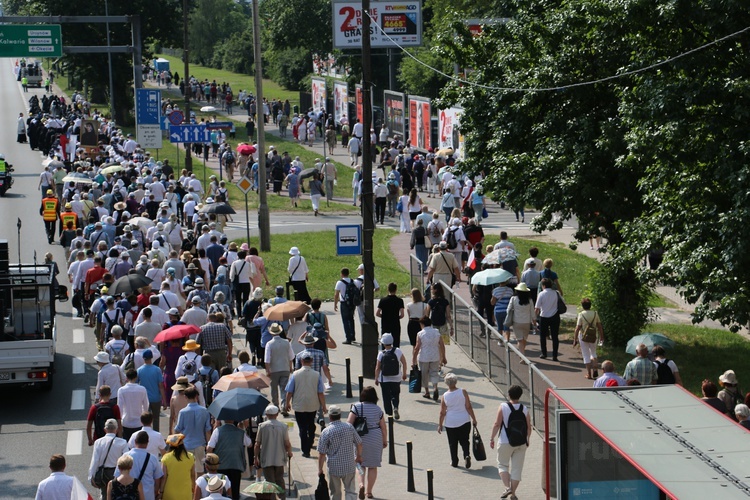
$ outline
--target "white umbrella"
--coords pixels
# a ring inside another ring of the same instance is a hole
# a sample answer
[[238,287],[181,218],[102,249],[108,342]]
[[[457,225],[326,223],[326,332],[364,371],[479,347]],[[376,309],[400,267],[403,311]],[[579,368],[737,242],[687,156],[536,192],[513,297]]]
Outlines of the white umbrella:
[[138,226],[142,231],[146,231],[155,225],[154,221],[145,217],[135,217],[129,220],[129,224],[133,225],[134,224]]
[[202,112],[215,112],[217,109],[215,107],[211,106],[204,106],[199,110]]

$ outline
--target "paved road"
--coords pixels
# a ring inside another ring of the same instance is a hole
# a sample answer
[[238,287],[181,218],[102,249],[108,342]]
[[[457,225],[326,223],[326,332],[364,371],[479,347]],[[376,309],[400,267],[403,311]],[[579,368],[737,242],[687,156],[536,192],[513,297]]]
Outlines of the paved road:
[[[72,319],[70,302],[60,304],[57,315],[58,343],[55,384],[52,392],[24,389],[0,389],[0,398],[3,402],[0,420],[0,498],[33,498],[37,483],[49,475],[48,462],[52,453],[64,453],[68,458],[68,471],[85,480],[90,458],[90,451],[84,436],[86,411],[91,403],[91,394],[96,382],[96,368],[93,359],[95,344],[84,340],[90,331],[83,332],[81,321]],[[21,111],[26,114],[26,100],[33,94],[42,95],[44,90],[31,89],[24,95],[14,77],[10,58],[0,61],[0,112],[4,125],[0,140],[0,150],[15,167],[13,187],[4,198],[0,198],[0,212],[3,218],[0,227],[0,237],[9,240],[12,262],[17,260],[18,236],[16,228],[17,217],[22,220],[21,247],[24,262],[31,262],[35,251],[38,260],[42,261],[46,252],[51,250],[57,262],[64,262],[63,248],[58,245],[48,246],[39,210],[41,197],[37,189],[41,157],[40,152],[32,152],[29,147],[15,142],[16,119]],[[60,282],[67,285],[67,277],[60,275]]]

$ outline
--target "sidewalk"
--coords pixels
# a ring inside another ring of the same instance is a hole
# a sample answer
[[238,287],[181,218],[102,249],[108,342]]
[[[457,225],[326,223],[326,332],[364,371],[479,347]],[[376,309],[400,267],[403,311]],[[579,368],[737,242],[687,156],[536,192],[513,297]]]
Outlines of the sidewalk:
[[[454,499],[466,491],[470,483],[471,498],[496,498],[504,489],[496,468],[495,451],[489,448],[490,434],[498,406],[506,398],[484,376],[456,345],[446,347],[448,366],[444,373],[452,372],[459,376],[459,387],[468,390],[488,456],[485,462],[472,462],[471,469],[451,467],[446,434],[436,433],[440,404],[433,401],[423,399],[420,394],[409,394],[406,381],[401,386],[400,420],[394,423],[396,465],[388,465],[389,450],[384,448],[382,466],[373,492],[376,499],[423,498],[427,493],[427,469],[433,469],[434,497],[440,499]],[[346,419],[351,404],[358,401],[358,377],[361,373],[362,362],[359,344],[343,345],[344,335],[340,315],[333,312],[333,304],[327,301],[321,309],[327,314],[332,336],[340,346],[330,352],[331,370],[335,385],[326,393],[326,405],[337,404],[343,409],[342,421]],[[292,476],[302,499],[312,499],[317,485],[317,452],[313,450],[311,459],[301,457],[298,429],[294,423],[290,430],[290,437],[293,445]],[[538,434],[532,433],[531,445],[527,451],[522,481],[517,494],[520,499],[541,499],[545,497],[541,489],[543,454],[543,443]],[[413,442],[414,477],[416,492],[407,493],[406,441]],[[351,361],[351,371],[353,399],[347,399],[345,365],[347,356]],[[408,341],[400,346],[410,365],[412,349]],[[244,349],[244,340],[235,334],[235,348]],[[295,340],[292,344],[296,353],[302,346]],[[285,422],[294,422],[293,414],[287,418],[279,417]],[[361,330],[358,324],[356,338],[361,340]],[[373,385],[373,380],[365,379],[364,386]],[[402,320],[402,331],[406,332],[406,320]],[[440,394],[444,392],[445,386],[441,381]],[[251,482],[243,480],[242,489]],[[382,392],[377,388],[379,398]]]

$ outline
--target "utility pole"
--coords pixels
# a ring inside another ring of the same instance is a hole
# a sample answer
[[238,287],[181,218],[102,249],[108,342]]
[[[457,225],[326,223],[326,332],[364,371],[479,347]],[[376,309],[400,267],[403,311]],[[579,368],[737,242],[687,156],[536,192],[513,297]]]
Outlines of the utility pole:
[[261,54],[259,8],[257,0],[252,0],[254,56],[256,96],[256,116],[258,139],[257,138],[259,184],[258,189],[259,199],[258,226],[261,251],[267,252],[271,251],[269,210],[267,202],[266,181],[266,170],[265,166],[266,158],[264,142],[264,121],[265,117],[263,108],[262,87],[262,75]]
[[[115,100],[114,95],[115,95],[113,79],[112,53],[108,51],[108,70],[110,94],[110,113],[111,117],[110,119],[112,123],[116,123],[115,112]],[[106,25],[106,30],[107,48],[111,47],[110,30],[109,22],[107,20]],[[105,0],[105,17],[109,18],[108,5],[108,0]]]
[[362,198],[363,236],[363,254],[362,259],[364,267],[364,308],[365,320],[362,326],[362,373],[364,377],[374,378],[378,349],[378,333],[374,313],[374,283],[373,240],[375,228],[373,209],[372,158],[372,150],[369,131],[372,125],[371,82],[372,78],[370,29],[371,21],[369,16],[370,0],[362,0],[362,79],[363,125],[364,131],[363,135]]
[[[184,93],[185,103],[184,118],[183,123],[187,124],[191,124],[190,113],[190,92],[188,91],[189,75],[189,50],[188,27],[188,0],[183,0],[183,56],[184,68],[183,81],[187,82],[183,85],[185,89]],[[192,157],[190,152],[191,144],[185,142],[185,168],[192,173]]]

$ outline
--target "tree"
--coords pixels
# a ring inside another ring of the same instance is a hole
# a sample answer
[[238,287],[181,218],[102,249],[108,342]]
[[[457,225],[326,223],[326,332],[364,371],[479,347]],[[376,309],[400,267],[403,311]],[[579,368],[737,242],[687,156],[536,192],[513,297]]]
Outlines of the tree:
[[240,6],[231,0],[197,0],[195,7],[190,14],[189,28],[190,60],[198,64],[220,68],[221,61],[215,61],[214,53],[218,46],[236,32],[245,30],[250,21],[245,17]]
[[[558,229],[569,216],[579,219],[578,239],[583,241],[591,234],[604,234],[609,240],[610,259],[604,266],[612,276],[601,281],[616,285],[614,307],[630,308],[643,307],[643,290],[658,277],[683,288],[689,301],[705,301],[696,311],[696,319],[707,315],[727,323],[746,323],[750,317],[750,269],[743,265],[749,250],[742,237],[748,231],[741,222],[746,214],[747,148],[742,124],[748,114],[748,64],[739,56],[747,52],[748,34],[715,48],[636,75],[584,86],[565,85],[598,79],[645,67],[747,26],[750,20],[742,2],[730,1],[719,12],[704,1],[692,2],[690,6],[664,5],[652,0],[566,2],[541,0],[508,5],[516,14],[507,24],[486,27],[484,35],[472,37],[461,23],[455,21],[436,33],[438,52],[466,67],[477,68],[470,76],[472,84],[450,84],[443,94],[442,105],[457,103],[465,107],[461,127],[466,139],[466,169],[486,172],[485,188],[511,205],[528,204],[541,210],[532,225],[536,230]],[[653,276],[637,265],[650,249],[665,247],[665,266]],[[619,326],[618,341],[636,332],[649,315],[630,315],[632,323]],[[706,300],[719,301],[718,308],[707,308]],[[555,90],[527,91],[513,90],[554,88]]]

